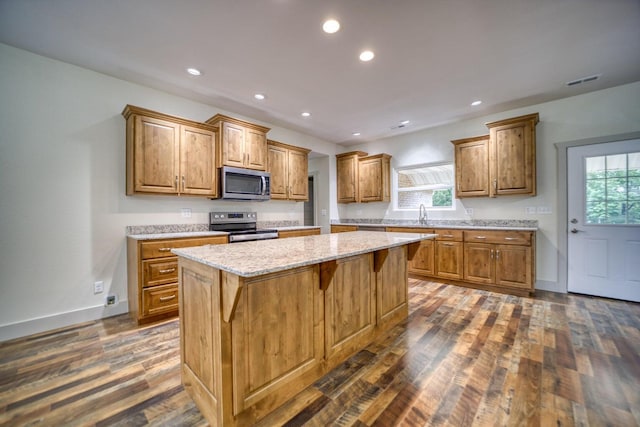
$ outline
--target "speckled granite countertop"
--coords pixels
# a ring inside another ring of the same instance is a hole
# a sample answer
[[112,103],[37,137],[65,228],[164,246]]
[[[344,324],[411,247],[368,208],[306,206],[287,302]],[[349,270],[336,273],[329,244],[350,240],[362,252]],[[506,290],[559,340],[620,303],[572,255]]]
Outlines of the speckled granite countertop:
[[[229,234],[227,232],[213,231],[208,230],[208,224],[171,224],[169,225],[131,226],[126,227],[127,238],[138,240],[156,240],[178,238],[225,236]],[[284,231],[293,230],[316,229],[321,228],[321,226],[311,226],[291,225],[290,222],[281,222],[287,225],[280,226],[266,223],[260,224],[260,228],[271,228]]]
[[213,231],[193,231],[191,232],[176,232],[158,233],[142,234],[128,235],[127,237],[132,239],[139,240],[157,240],[179,238],[202,237],[225,236],[229,235],[227,232]]
[[331,225],[352,225],[368,227],[376,226],[381,227],[410,227],[431,229],[436,228],[461,229],[496,230],[533,231],[538,231],[538,221],[534,220],[428,220],[426,224],[421,224],[415,220],[389,220],[367,219],[347,219],[338,221],[332,220]]
[[225,245],[208,245],[197,247],[177,249],[172,250],[173,254],[244,277],[253,277],[271,273],[319,263],[403,245],[421,240],[435,238],[436,234],[398,233],[384,233],[373,231],[360,231],[351,233],[338,233],[282,239],[244,242]]

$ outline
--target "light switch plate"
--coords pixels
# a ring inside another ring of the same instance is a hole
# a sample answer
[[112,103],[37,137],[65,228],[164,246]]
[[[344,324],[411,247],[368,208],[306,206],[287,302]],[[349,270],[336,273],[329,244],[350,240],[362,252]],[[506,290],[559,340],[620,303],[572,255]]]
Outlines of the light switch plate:
[[537,207],[537,213],[540,214],[552,214],[552,210],[551,207],[545,206],[541,206]]
[[181,216],[184,218],[191,218],[191,213],[192,213],[190,208],[182,208],[181,211]]
[[327,210],[325,209],[321,209],[321,216],[326,216],[327,214]]

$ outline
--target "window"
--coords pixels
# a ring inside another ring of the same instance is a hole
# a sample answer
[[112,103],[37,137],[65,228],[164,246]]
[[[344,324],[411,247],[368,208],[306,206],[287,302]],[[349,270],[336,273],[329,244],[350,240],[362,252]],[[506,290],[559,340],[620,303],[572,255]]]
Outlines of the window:
[[640,224],[640,152],[622,154],[590,157],[586,158],[585,178],[586,186],[586,224]]
[[396,169],[396,208],[399,210],[417,210],[423,204],[430,209],[453,209],[453,201],[454,171],[452,162],[444,164],[436,164],[420,165],[400,168]]

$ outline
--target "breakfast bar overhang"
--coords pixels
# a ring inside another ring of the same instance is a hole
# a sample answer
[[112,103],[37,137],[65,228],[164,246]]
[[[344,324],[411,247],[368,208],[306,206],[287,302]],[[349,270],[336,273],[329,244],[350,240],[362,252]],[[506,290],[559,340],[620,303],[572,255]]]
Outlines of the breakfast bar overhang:
[[260,420],[400,321],[408,316],[408,286],[407,263],[415,254],[422,240],[435,238],[435,234],[393,233],[369,231],[352,232],[222,245],[212,245],[172,250],[179,258],[179,288],[182,380],[185,388],[211,426],[231,426],[250,425]]

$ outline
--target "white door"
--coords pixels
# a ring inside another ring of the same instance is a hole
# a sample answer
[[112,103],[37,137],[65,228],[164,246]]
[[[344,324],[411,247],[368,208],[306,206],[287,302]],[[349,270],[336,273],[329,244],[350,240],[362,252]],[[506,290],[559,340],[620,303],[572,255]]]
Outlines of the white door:
[[568,291],[633,301],[640,301],[640,139],[568,148]]

